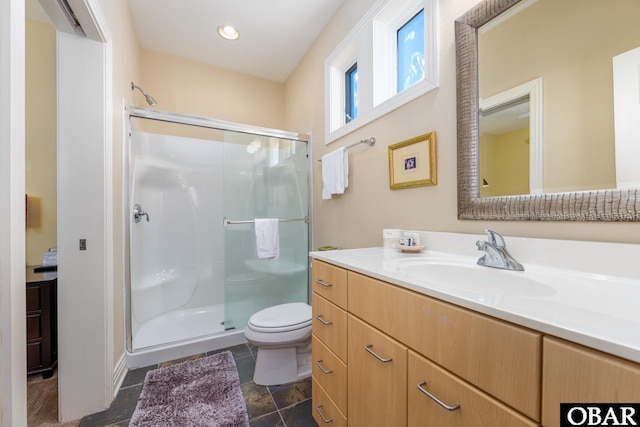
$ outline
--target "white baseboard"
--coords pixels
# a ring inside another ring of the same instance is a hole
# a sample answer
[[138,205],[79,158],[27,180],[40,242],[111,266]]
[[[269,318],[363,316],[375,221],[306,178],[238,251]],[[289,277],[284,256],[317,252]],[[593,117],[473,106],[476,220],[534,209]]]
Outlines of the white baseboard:
[[127,373],[127,368],[126,357],[124,352],[120,357],[114,369],[114,373],[113,377],[114,381],[113,386],[113,397],[114,400],[118,393]]

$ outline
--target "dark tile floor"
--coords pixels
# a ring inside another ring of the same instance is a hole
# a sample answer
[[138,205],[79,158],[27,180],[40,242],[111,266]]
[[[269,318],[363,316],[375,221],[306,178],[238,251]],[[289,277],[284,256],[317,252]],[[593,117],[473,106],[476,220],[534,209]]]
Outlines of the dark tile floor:
[[108,410],[86,416],[81,421],[79,427],[123,427],[127,426],[136,406],[137,401],[140,395],[146,373],[150,370],[210,355],[227,350],[232,352],[237,366],[243,395],[246,404],[250,422],[250,427],[319,427],[312,417],[311,394],[311,378],[284,385],[266,387],[255,384],[252,380],[255,366],[255,349],[250,348],[246,343],[236,346],[169,362],[129,371],[126,376],[119,392]]

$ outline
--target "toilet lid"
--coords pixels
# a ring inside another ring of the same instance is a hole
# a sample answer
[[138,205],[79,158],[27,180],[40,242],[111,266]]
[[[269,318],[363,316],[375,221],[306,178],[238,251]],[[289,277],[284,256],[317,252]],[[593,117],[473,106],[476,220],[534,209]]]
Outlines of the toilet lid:
[[249,326],[258,331],[267,332],[281,332],[303,328],[311,325],[311,306],[305,303],[298,302],[278,305],[266,308],[252,315],[249,320]]

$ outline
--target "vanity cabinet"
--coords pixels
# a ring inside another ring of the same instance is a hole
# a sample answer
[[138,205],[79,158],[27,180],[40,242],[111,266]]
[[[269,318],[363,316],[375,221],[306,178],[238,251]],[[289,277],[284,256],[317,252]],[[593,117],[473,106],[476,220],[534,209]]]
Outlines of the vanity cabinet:
[[333,426],[347,426],[347,376],[347,275],[346,270],[318,261],[314,260],[312,265],[312,395],[313,417],[320,426],[330,423]]
[[407,347],[352,315],[348,316],[348,347],[349,351],[348,370],[348,397],[349,425],[353,427],[394,426],[407,426]]
[[539,420],[542,334],[446,303],[361,274],[349,271],[348,276],[348,311],[400,341],[424,356],[534,420]]
[[[522,326],[412,290],[412,281],[406,281],[406,287],[387,282],[381,269],[374,270],[375,277],[331,264],[331,257],[326,261],[313,259],[314,362],[320,361],[324,371],[327,363],[346,380],[346,384],[322,378],[320,368],[313,367],[313,403],[323,411],[330,411],[334,419],[354,427],[503,427],[561,426],[560,407],[561,403],[640,403],[640,364],[604,352],[568,341],[576,331],[549,323],[564,339]],[[314,283],[319,274],[333,278],[339,286]],[[316,415],[319,427],[331,423]],[[366,265],[372,261],[364,257],[356,261]],[[335,320],[328,326],[318,320]],[[347,266],[353,264],[345,258],[340,262]]]
[[636,363],[622,359],[585,347],[552,337],[544,337],[544,350],[542,406],[542,419],[544,427],[556,427],[560,425],[560,403],[640,403],[640,366]]

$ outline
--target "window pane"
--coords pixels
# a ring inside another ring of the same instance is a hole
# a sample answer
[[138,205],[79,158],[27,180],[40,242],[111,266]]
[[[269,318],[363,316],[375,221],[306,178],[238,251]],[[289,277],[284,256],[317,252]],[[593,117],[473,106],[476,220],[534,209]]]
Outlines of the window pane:
[[398,69],[398,93],[424,78],[424,10],[422,10],[412,18],[397,31],[397,47]]
[[358,74],[357,63],[356,63],[346,71],[345,76],[345,124],[358,117]]

